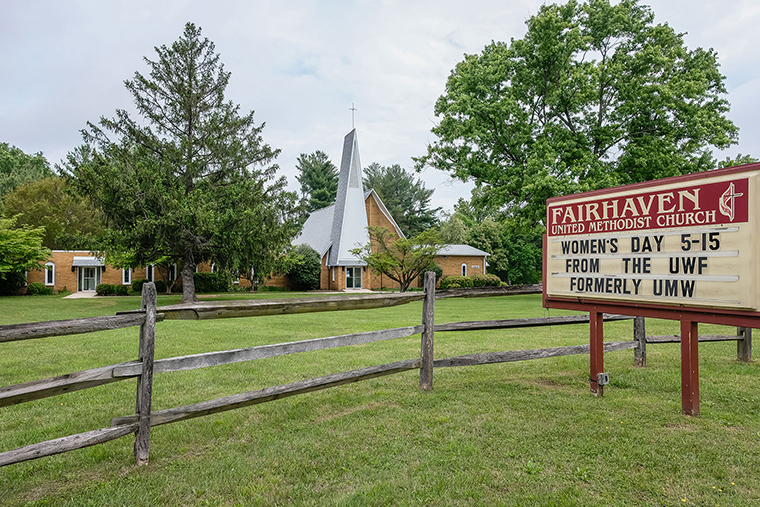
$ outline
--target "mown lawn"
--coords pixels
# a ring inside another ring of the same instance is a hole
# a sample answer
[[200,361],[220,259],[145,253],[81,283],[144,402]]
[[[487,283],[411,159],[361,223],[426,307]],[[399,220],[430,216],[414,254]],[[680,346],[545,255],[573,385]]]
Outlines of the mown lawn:
[[[702,414],[698,417],[681,416],[679,345],[649,345],[647,368],[634,368],[632,350],[605,354],[605,362],[612,381],[603,399],[588,394],[588,356],[577,356],[477,367],[436,369],[433,392],[419,392],[417,372],[403,373],[156,428],[152,431],[150,465],[134,468],[131,437],[53,457],[0,468],[0,505],[409,505],[620,506],[639,505],[760,506],[760,365],[737,363],[735,342],[700,344]],[[410,338],[155,376],[153,409],[167,408],[356,368],[419,356],[419,335]],[[208,321],[169,321],[157,324],[156,358],[419,324],[422,306],[419,302],[389,309]],[[111,417],[134,413],[135,380],[130,380],[0,410],[0,451],[109,425]],[[0,344],[0,387],[132,359],[137,357],[137,328],[100,333]],[[436,334],[436,357],[488,351],[527,349],[587,343],[588,326],[578,325],[518,330]],[[0,324],[104,315],[139,306],[139,297],[66,300],[53,296],[0,298]],[[566,314],[542,309],[539,295],[443,300],[436,304],[436,323]],[[631,339],[631,321],[605,324],[606,341]],[[647,321],[648,334],[678,333],[676,322]],[[733,329],[702,325],[699,332],[733,334]],[[178,297],[159,297],[159,305],[177,302]]]

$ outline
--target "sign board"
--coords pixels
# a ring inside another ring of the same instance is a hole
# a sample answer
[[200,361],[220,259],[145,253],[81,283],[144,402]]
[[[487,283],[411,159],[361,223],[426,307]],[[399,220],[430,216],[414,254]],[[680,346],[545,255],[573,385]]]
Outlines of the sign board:
[[760,193],[760,163],[549,199],[547,203],[547,233],[545,255],[545,300],[594,300],[635,304],[645,303],[665,306],[754,311],[760,310],[760,203],[756,200]]

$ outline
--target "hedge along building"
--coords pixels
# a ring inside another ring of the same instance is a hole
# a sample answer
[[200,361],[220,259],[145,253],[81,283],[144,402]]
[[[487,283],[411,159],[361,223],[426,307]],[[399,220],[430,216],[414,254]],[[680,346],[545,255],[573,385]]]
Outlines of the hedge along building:
[[[366,263],[350,251],[369,243],[368,227],[377,226],[384,227],[399,237],[405,236],[383,203],[379,195],[373,189],[364,191],[356,130],[354,129],[345,136],[344,141],[336,200],[334,204],[313,212],[306,221],[299,236],[293,241],[293,245],[306,244],[319,253],[321,260],[320,290],[342,290],[398,288],[399,284],[385,275],[374,273],[368,269]],[[446,245],[434,261],[442,268],[444,276],[485,274],[488,253],[467,245]],[[279,276],[267,281],[267,285],[282,285],[284,281]]]

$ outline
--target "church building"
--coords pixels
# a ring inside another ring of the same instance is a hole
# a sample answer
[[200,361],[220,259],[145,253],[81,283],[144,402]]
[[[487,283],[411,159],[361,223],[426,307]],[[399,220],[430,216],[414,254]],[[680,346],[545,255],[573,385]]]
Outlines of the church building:
[[[304,224],[302,231],[293,241],[293,245],[308,244],[321,255],[320,289],[337,291],[365,289],[398,288],[399,284],[386,276],[371,272],[364,261],[349,252],[369,243],[368,226],[381,226],[401,237],[405,236],[376,192],[370,189],[365,191],[357,141],[356,131],[352,130],[344,140],[336,203],[313,212]],[[166,273],[159,273],[158,267],[151,265],[135,269],[110,267],[95,253],[84,251],[61,251],[55,250],[42,271],[29,271],[27,283],[40,282],[57,291],[94,292],[98,284],[130,285],[133,279],[175,281],[180,271],[176,265],[169,266]],[[443,270],[443,276],[484,274],[488,253],[467,245],[446,245],[434,260]],[[288,283],[284,277],[276,275],[261,281],[267,285],[284,287]],[[215,265],[204,263],[195,268],[200,272],[215,271]],[[250,281],[243,278],[233,282],[243,287],[250,286]],[[181,280],[177,280],[176,290],[181,286]]]
[[[369,243],[368,227],[381,226],[401,237],[405,236],[375,191],[363,188],[363,177],[359,155],[357,135],[355,128],[345,136],[342,153],[337,194],[335,204],[311,213],[298,237],[293,241],[294,245],[307,244],[320,254],[322,262],[320,290],[342,290],[398,288],[398,283],[383,275],[371,271],[363,260],[352,254],[351,251]],[[444,276],[484,274],[488,253],[467,245],[446,245],[434,260],[443,270]]]

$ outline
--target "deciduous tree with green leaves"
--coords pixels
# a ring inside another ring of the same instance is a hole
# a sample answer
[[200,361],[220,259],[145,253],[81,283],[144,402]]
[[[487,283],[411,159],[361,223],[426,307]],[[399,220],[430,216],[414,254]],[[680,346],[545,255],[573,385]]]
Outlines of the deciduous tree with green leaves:
[[41,152],[31,155],[26,154],[20,149],[7,143],[0,143],[0,203],[6,194],[21,184],[27,183],[54,176],[47,161]]
[[443,246],[436,230],[426,231],[412,238],[400,238],[393,232],[384,227],[376,226],[368,227],[370,243],[350,251],[363,260],[377,273],[382,274],[399,283],[401,292],[405,292],[413,281],[419,276],[426,271]]
[[655,24],[652,10],[634,0],[623,0],[613,5],[609,0],[593,0],[583,3],[572,0],[563,5],[544,5],[527,22],[527,34],[521,39],[491,43],[478,55],[467,55],[453,71],[434,109],[441,122],[431,130],[439,138],[428,147],[427,154],[416,159],[417,167],[433,166],[464,180],[474,180],[490,203],[512,216],[519,215],[539,227],[544,221],[546,199],[554,196],[706,170],[715,166],[710,147],[723,149],[735,143],[739,131],[726,116],[729,109],[723,77],[718,70],[717,54],[712,50],[686,48],[682,36],[666,24]]
[[28,226],[17,227],[16,223],[17,217],[0,218],[0,278],[8,275],[22,273],[26,271],[44,269],[40,263],[49,259],[51,254],[50,250],[41,245],[45,232],[44,227],[33,228]]
[[363,183],[365,190],[374,189],[379,195],[387,209],[406,236],[415,236],[438,224],[436,214],[441,208],[430,209],[430,199],[435,190],[426,189],[423,182],[414,176],[413,172],[407,171],[397,164],[385,167],[375,162],[364,168],[364,176]]
[[306,205],[306,209],[309,213],[328,206],[334,203],[336,198],[338,185],[338,170],[323,151],[317,151],[311,154],[299,154],[296,167],[299,173],[296,177],[301,186],[302,199]]
[[67,180],[60,177],[51,177],[20,185],[6,195],[2,207],[4,217],[18,216],[17,222],[19,226],[44,227],[45,231],[43,246],[55,250],[88,249],[96,248],[97,239],[103,230],[101,215],[84,197],[70,193]]
[[730,167],[758,162],[758,159],[749,155],[744,155],[740,153],[734,158],[728,157],[721,161],[719,160],[717,164],[717,168],[721,168]]
[[148,76],[137,73],[124,84],[133,97],[140,120],[134,120],[126,110],[117,110],[115,118],[101,118],[98,125],[90,123],[82,133],[86,144],[69,155],[66,168],[76,189],[90,198],[103,213],[108,227],[104,244],[106,251],[123,251],[133,253],[137,263],[144,265],[161,257],[178,258],[182,261],[183,302],[195,301],[194,268],[200,262],[213,261],[223,270],[235,272],[269,272],[296,232],[295,193],[285,192],[286,179],[276,177],[277,166],[273,162],[279,152],[263,142],[261,134],[265,124],[255,125],[252,111],[241,116],[240,107],[225,99],[225,90],[230,80],[211,41],[201,36],[201,29],[188,22],[181,37],[170,46],[156,46],[157,60],[144,59],[150,71]]

